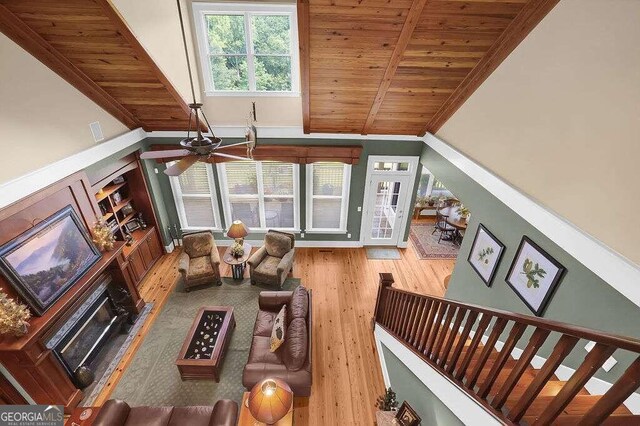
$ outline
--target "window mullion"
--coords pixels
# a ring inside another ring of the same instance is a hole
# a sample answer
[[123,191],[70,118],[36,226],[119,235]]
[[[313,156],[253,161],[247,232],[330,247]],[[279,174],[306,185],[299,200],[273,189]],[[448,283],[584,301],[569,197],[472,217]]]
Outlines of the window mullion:
[[249,87],[251,91],[256,91],[255,69],[254,58],[254,52],[253,43],[251,22],[251,18],[252,14],[248,12],[244,13],[245,29],[245,33],[246,35],[245,39],[247,55],[247,63],[248,73]]
[[258,189],[259,218],[260,222],[260,228],[266,228],[266,217],[265,213],[264,192],[264,185],[262,171],[262,165],[259,161],[255,163],[256,169],[256,173]]

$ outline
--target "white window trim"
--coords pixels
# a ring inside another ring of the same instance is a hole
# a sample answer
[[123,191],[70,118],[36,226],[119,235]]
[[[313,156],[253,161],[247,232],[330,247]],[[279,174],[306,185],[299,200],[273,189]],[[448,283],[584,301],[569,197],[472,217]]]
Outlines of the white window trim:
[[[343,234],[347,233],[347,224],[348,216],[351,175],[352,166],[348,164],[343,164],[343,179],[342,192],[341,196],[313,196],[313,163],[306,165],[306,227],[305,232],[312,234]],[[342,198],[341,208],[340,223],[340,228],[313,228],[313,200],[316,198]]]
[[[217,202],[218,198],[211,164],[205,164],[209,184],[210,194],[183,194],[179,182],[179,178],[173,176],[169,177],[171,188],[182,231],[198,231],[203,230],[222,231],[222,227],[220,219],[220,215]],[[214,226],[212,227],[189,226],[184,205],[183,198],[210,198],[212,206],[214,218]],[[168,163],[167,167],[171,165],[172,163]]]
[[[204,93],[208,96],[231,96],[290,97],[300,97],[300,74],[299,57],[297,12],[295,4],[220,3],[210,3],[194,2],[192,4],[197,46],[199,55],[201,71],[204,84]],[[205,18],[206,14],[229,14],[235,13],[244,15],[247,47],[247,64],[249,71],[249,87],[255,87],[255,75],[249,62],[253,62],[251,35],[250,16],[261,14],[272,14],[289,15],[291,24],[291,44],[290,48],[291,64],[291,78],[292,82],[291,91],[228,91],[216,90],[210,70],[207,36]]]
[[[265,232],[270,229],[294,232],[300,232],[300,219],[299,215],[300,207],[299,182],[299,165],[294,163],[285,163],[293,165],[293,195],[270,195],[264,194],[262,170],[262,161],[255,161],[256,165],[258,192],[259,216],[261,223],[265,223],[265,227],[250,227],[250,231]],[[264,216],[264,198],[293,198],[294,218],[294,227],[290,228],[266,227],[266,219]],[[233,220],[231,215],[230,196],[228,192],[228,185],[226,177],[226,170],[225,163],[219,163],[217,170],[220,186],[224,217],[228,228]],[[257,195],[251,194],[233,194],[232,198],[240,198],[255,199]]]

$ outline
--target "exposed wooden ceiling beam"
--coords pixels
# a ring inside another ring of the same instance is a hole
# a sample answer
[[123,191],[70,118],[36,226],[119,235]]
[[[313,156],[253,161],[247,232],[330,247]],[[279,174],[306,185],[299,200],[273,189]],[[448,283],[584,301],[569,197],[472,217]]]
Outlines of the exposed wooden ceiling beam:
[[436,133],[442,126],[466,101],[502,62],[553,8],[560,0],[530,0],[514,19],[473,69],[422,129],[418,136],[424,136],[427,132]]
[[29,53],[35,57],[90,99],[131,129],[141,127],[141,123],[137,118],[84,73],[80,70],[38,34],[25,24],[8,9],[0,3],[0,30]]
[[[191,112],[188,104],[177,91],[158,66],[128,27],[124,19],[113,5],[110,0],[95,0],[97,4],[102,7],[106,15],[117,27],[122,36],[126,39],[139,57],[148,64],[156,78],[162,83],[164,87],[175,100],[184,113],[188,116]],[[201,122],[201,131],[208,131],[205,124]]]
[[310,52],[310,31],[309,8],[309,0],[297,0],[297,6],[299,41],[300,82],[301,86],[302,109],[303,117],[303,130],[305,134],[310,133],[310,93],[309,95],[310,85],[309,79],[310,71],[310,62],[309,58]]
[[384,74],[373,102],[364,126],[362,130],[362,134],[368,134],[374,122],[379,109],[390,86],[410,40],[417,25],[425,5],[428,0],[413,0],[395,47]]

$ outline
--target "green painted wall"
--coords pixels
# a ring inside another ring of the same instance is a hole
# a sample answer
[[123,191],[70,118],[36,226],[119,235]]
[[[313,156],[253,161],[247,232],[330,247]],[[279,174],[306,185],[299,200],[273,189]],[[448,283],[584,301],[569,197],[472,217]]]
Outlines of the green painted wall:
[[[353,140],[317,139],[260,139],[260,144],[297,145],[363,145],[363,150],[359,163],[352,167],[347,226],[347,233],[351,233],[351,239],[347,238],[347,234],[305,234],[304,241],[360,241],[361,212],[357,212],[357,207],[362,206],[363,202],[366,179],[366,168],[369,155],[421,156],[423,143],[418,141]],[[156,204],[163,204],[168,216],[162,222],[164,230],[168,226],[179,225],[179,220],[170,185],[169,179],[163,172],[166,166],[147,160],[149,172],[157,179],[157,185],[151,185],[152,196],[157,200],[163,199]],[[300,166],[300,223],[301,229],[305,229],[306,221],[306,175],[304,166]],[[161,144],[174,144],[178,143],[178,138],[147,138],[146,145]],[[265,234],[256,232],[250,234],[246,239],[261,240]],[[217,193],[220,194],[217,173],[214,173]],[[225,139],[225,143],[239,142],[240,139]],[[219,232],[214,234],[217,239],[227,238]],[[406,241],[409,231],[409,225],[404,232]],[[222,215],[222,203],[218,199],[219,210]],[[222,217],[223,229],[229,227]],[[153,168],[158,168],[159,174],[153,173]],[[412,196],[415,197],[415,190],[412,188]],[[419,169],[416,184],[419,179]]]
[[[485,189],[432,149],[426,145],[420,162],[427,168],[471,210],[470,223],[446,294],[446,298],[532,315],[530,311],[507,284],[505,278],[522,236],[526,235],[566,267],[567,271],[543,315],[547,318],[632,337],[640,338],[640,308],[627,299],[553,242],[553,236],[544,235]],[[487,227],[506,247],[491,287],[487,287],[467,261],[468,256],[479,222]],[[619,362],[609,373],[599,370],[596,376],[610,382],[620,375],[632,360],[629,353],[618,351],[614,356]],[[586,354],[583,341],[579,343],[564,364],[571,367],[580,363]],[[548,343],[540,350],[540,355],[549,353],[552,347]],[[522,348],[528,340],[525,335],[517,345]],[[552,336],[551,342],[556,342],[557,336]],[[594,214],[594,220],[600,220]]]
[[408,367],[404,364],[382,343],[382,349],[389,378],[391,388],[395,391],[399,407],[406,400],[421,418],[421,425],[435,425],[444,426],[463,425],[463,423],[453,414],[449,408],[432,393],[430,389],[423,384],[421,380],[416,377]]

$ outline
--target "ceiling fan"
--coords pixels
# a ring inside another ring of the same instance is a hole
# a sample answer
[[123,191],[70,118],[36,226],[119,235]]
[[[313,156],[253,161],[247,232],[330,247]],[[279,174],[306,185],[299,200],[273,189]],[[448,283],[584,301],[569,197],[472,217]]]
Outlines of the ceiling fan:
[[[193,102],[189,105],[190,111],[187,137],[180,142],[183,149],[148,151],[141,154],[140,159],[181,158],[163,172],[169,176],[178,176],[198,161],[205,161],[213,156],[218,156],[238,160],[253,160],[253,152],[256,142],[255,127],[249,125],[245,141],[221,146],[221,139],[215,136],[206,116],[202,110],[202,104],[196,102],[195,92],[186,40],[184,24],[179,0],[177,0],[178,14],[181,26],[183,43],[189,75],[191,91]],[[247,157],[243,157],[219,152],[220,150],[245,144],[247,148]],[[211,137],[205,136],[201,130],[201,124],[205,124]],[[195,135],[191,136],[193,122],[195,126]],[[252,118],[255,120],[255,104]]]

